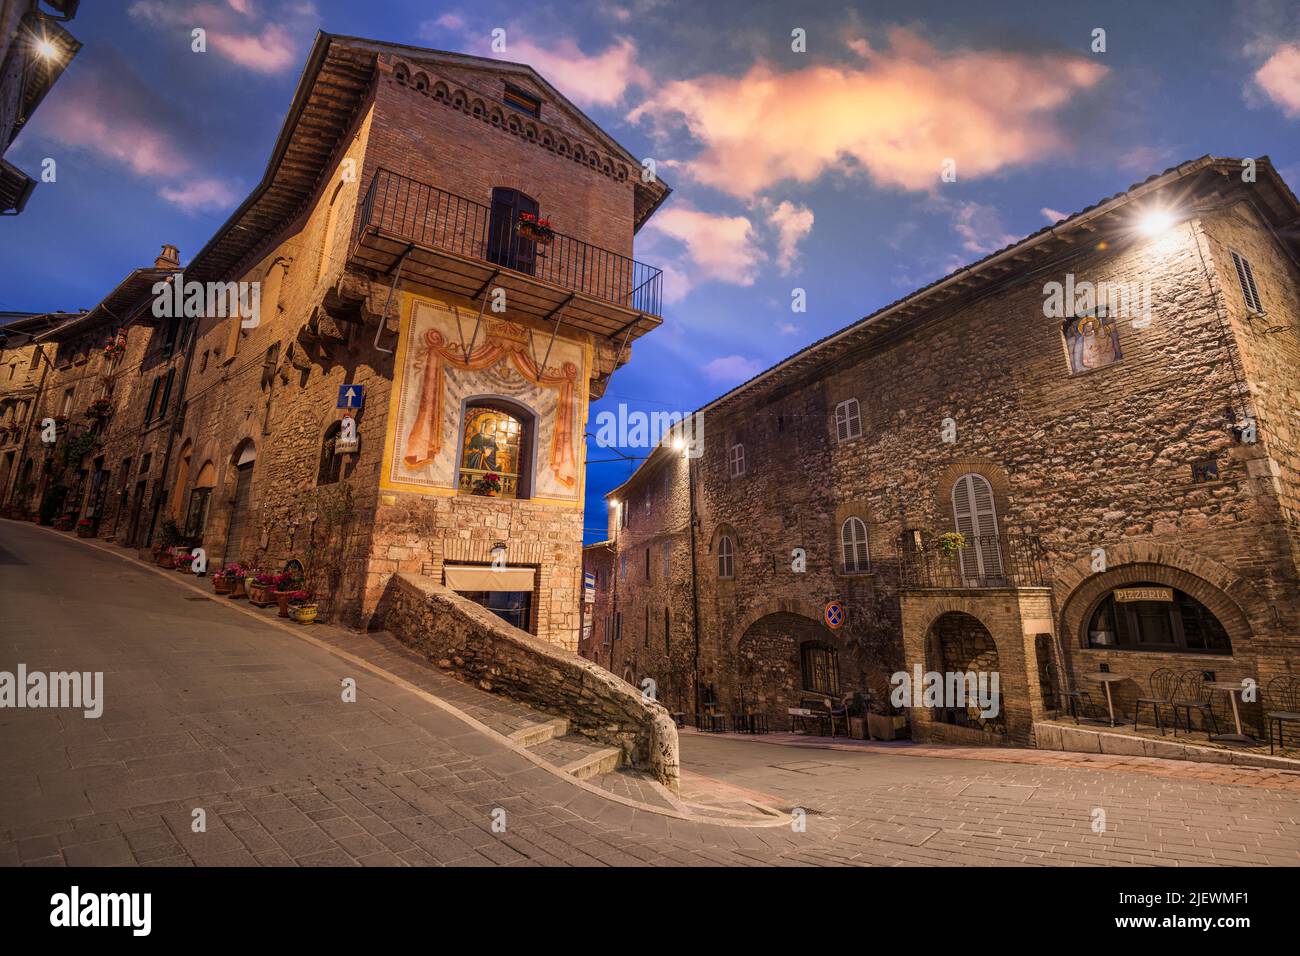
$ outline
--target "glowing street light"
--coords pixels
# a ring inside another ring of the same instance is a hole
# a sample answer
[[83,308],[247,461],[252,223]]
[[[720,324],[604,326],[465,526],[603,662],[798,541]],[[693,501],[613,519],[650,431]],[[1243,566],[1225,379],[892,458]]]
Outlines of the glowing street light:
[[47,39],[42,38],[36,42],[36,52],[43,58],[51,61],[57,58],[58,52],[57,48]]
[[1175,221],[1174,216],[1166,209],[1154,209],[1145,213],[1139,221],[1137,227],[1139,234],[1149,237],[1155,236],[1165,231],[1173,225]]

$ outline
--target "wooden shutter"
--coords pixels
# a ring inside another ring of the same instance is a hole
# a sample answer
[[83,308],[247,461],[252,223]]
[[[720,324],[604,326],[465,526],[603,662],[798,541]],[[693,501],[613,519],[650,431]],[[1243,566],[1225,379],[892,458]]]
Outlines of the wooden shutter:
[[1251,265],[1246,258],[1233,251],[1231,255],[1246,306],[1251,311],[1262,315],[1264,311],[1261,304]]
[[952,493],[955,528],[967,538],[967,547],[960,552],[962,576],[968,578],[1001,577],[1002,570],[997,538],[997,523],[993,496],[990,484],[981,475],[967,474],[958,479]]

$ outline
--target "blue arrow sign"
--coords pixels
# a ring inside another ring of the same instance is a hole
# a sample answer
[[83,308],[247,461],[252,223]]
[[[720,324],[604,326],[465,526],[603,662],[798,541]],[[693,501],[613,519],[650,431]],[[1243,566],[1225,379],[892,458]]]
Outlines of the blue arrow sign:
[[360,385],[339,385],[337,409],[358,409],[362,407],[364,402],[364,387]]

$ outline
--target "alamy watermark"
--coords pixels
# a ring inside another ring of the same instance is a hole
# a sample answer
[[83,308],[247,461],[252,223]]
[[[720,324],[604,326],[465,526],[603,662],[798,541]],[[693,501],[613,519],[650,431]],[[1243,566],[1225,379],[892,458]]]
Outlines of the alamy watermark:
[[923,672],[919,662],[912,672],[898,671],[891,675],[891,704],[897,708],[910,708],[917,706],[932,708],[962,708],[972,704],[977,706],[982,717],[988,720],[996,717],[1000,711],[999,672],[970,671],[960,672]]
[[1138,282],[1077,281],[1073,273],[1066,273],[1064,282],[1050,281],[1043,286],[1043,313],[1045,317],[1062,320],[1084,316],[1097,312],[1111,318],[1131,318],[1135,327],[1143,327],[1149,323],[1152,311],[1151,279],[1145,278]]
[[153,316],[160,318],[187,318],[240,316],[242,328],[256,328],[260,323],[260,282],[211,282],[185,281],[183,273],[177,272],[168,279],[154,283],[151,291],[155,297],[152,308]]
[[650,449],[666,443],[674,450],[684,452],[688,458],[699,458],[704,448],[704,415],[698,411],[690,413],[630,410],[626,404],[620,403],[616,411],[604,410],[595,415],[595,439],[597,446],[605,448],[635,448]]
[[86,718],[97,719],[103,714],[103,672],[28,672],[26,664],[19,664],[16,672],[0,671],[0,708],[63,708],[82,709]]

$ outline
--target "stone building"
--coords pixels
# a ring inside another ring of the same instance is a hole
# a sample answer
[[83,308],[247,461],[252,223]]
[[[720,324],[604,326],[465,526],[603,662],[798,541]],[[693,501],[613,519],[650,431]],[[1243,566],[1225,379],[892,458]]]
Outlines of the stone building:
[[0,6],[0,215],[15,215],[22,212],[36,185],[37,181],[2,157],[21,132],[51,88],[80,50],[81,45],[62,24],[74,18],[79,5],[78,0],[5,0]]
[[[45,337],[59,347],[55,376],[44,388],[43,414],[83,416],[100,397],[109,405],[70,471],[62,454],[59,480],[6,501],[50,512],[49,488],[60,487],[59,513],[93,518],[97,533],[133,547],[148,547],[171,520],[185,540],[204,548],[211,568],[228,562],[273,569],[297,558],[327,613],[353,626],[375,625],[390,576],[399,571],[427,575],[570,651],[578,645],[585,430],[588,403],[628,357],[635,340],[658,325],[662,273],[631,258],[634,235],[670,192],[662,182],[642,177],[640,163],[528,66],[322,33],[318,36],[261,183],[183,269],[172,246],[152,269],[135,271],[104,303]],[[27,456],[60,455],[29,438]]]
[[[1234,681],[1252,678],[1264,694],[1273,677],[1300,672],[1300,275],[1297,263],[1298,201],[1269,162],[1205,157],[1168,170],[962,269],[815,343],[703,407],[709,441],[696,460],[660,448],[610,499],[610,535],[622,573],[606,614],[624,614],[606,665],[635,683],[647,676],[672,684],[688,656],[698,655],[688,678],[729,712],[761,711],[778,727],[803,697],[864,691],[883,710],[894,671],[998,673],[1001,686],[996,715],[957,705],[910,710],[915,737],[961,741],[1029,741],[1033,727],[1073,687],[1102,707],[1102,687],[1089,676],[1105,669],[1128,679],[1113,685],[1118,709],[1127,714],[1154,670]],[[667,642],[643,639],[641,620],[657,621],[665,608],[674,624]],[[674,540],[672,576],[654,576],[655,541]],[[1228,699],[1213,696],[1222,720]]]

